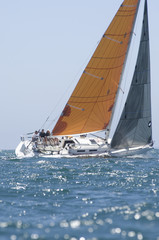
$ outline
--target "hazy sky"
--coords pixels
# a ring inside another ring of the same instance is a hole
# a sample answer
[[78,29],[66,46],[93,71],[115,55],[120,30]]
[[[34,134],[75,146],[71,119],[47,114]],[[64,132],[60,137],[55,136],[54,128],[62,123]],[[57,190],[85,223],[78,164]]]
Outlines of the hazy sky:
[[[1,115],[0,120],[0,149],[15,149],[20,140],[20,136],[26,133],[31,132],[41,127],[52,111],[52,114],[47,125],[51,131],[55,122],[53,122],[61,112],[78,79],[101,37],[110,23],[117,10],[122,2],[121,0],[82,0],[78,1],[70,0],[8,0],[0,0],[0,77],[1,81],[0,102]],[[159,0],[148,0],[150,32],[152,91],[153,134],[153,138],[157,147],[159,147],[159,72],[159,65],[158,61],[159,51]]]

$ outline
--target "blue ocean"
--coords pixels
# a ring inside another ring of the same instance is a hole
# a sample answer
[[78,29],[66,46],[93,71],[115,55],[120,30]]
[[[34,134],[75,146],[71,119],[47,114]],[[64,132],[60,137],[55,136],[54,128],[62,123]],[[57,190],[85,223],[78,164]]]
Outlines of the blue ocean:
[[145,155],[122,158],[61,158],[57,159],[45,158],[35,158],[17,159],[13,151],[0,151],[0,240],[65,240],[119,240],[123,239],[130,240],[159,240],[159,150],[152,150]]

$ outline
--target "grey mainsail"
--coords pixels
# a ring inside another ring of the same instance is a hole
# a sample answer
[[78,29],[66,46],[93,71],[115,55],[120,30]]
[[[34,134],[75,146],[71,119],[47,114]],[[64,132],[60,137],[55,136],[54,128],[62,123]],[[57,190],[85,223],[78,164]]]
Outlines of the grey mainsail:
[[111,144],[111,148],[118,149],[143,146],[152,142],[151,109],[151,95],[150,72],[150,59],[149,40],[148,17],[147,4],[147,0],[145,2],[143,23],[142,28],[140,43],[137,61],[132,81],[126,102],[118,125],[112,140]]

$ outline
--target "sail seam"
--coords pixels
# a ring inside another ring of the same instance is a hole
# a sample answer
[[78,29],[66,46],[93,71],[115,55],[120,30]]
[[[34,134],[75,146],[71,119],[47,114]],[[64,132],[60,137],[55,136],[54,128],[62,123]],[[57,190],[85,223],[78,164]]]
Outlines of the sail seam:
[[122,3],[121,7],[137,7],[137,3],[136,5],[123,5]]
[[134,15],[136,14],[130,14],[132,15],[128,14],[130,15],[116,15],[119,17],[129,17]]
[[[111,35],[111,33],[107,33],[106,35],[109,36],[107,35],[112,36],[125,36],[125,32],[124,34],[116,34],[112,33]],[[131,34],[133,32],[127,32],[127,35]],[[105,34],[104,34],[104,35],[105,35]]]
[[110,68],[98,68],[86,67],[89,69],[102,70],[110,70],[114,69],[119,68],[124,64],[122,63],[121,65]]
[[[144,110],[136,112],[138,111],[126,111],[123,113],[128,114],[134,113],[132,114],[136,113],[140,113],[143,112],[141,113],[149,112],[149,109],[146,109]],[[147,117],[143,117],[141,118],[145,118]],[[134,119],[136,119],[135,116]]]
[[118,59],[123,57],[124,56],[126,55],[124,54],[121,55],[116,57],[91,57],[94,59]]
[[[86,102],[74,102],[70,101],[70,102],[80,104],[80,103],[85,104],[99,103],[102,102],[112,101],[114,98],[113,96],[111,99],[101,100],[94,101]],[[76,107],[69,105],[70,106],[76,108]],[[80,107],[79,110],[82,110]]]
[[140,83],[137,82],[137,83],[132,82],[132,86],[134,87],[135,86],[143,86],[150,85],[150,82]]
[[146,70],[138,71],[136,69],[135,73],[139,73],[150,72],[150,69],[144,69]]
[[[75,98],[82,98],[83,100],[83,98],[87,99],[101,97],[99,98],[106,97],[108,96],[108,94],[106,95],[99,96],[89,97],[84,97],[74,96],[71,97]],[[109,94],[109,96],[110,96],[115,94],[113,93],[111,94]]]

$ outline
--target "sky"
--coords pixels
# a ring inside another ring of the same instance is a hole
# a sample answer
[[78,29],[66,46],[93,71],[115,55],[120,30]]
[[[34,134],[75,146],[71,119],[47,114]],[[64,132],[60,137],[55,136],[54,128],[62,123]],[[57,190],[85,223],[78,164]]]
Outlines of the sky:
[[[102,36],[122,2],[121,0],[82,0],[78,1],[70,0],[7,0],[0,0],[0,81],[1,85],[0,90],[0,149],[15,149],[20,141],[20,136],[27,133],[32,132],[42,127],[48,117],[47,128],[52,130],[56,121],[86,65]],[[153,139],[155,143],[155,147],[159,149],[159,89],[158,72],[159,66],[158,62],[159,50],[158,41],[159,43],[159,13],[158,15],[159,4],[159,0],[148,0],[150,40],[151,62],[152,98],[152,111]]]

